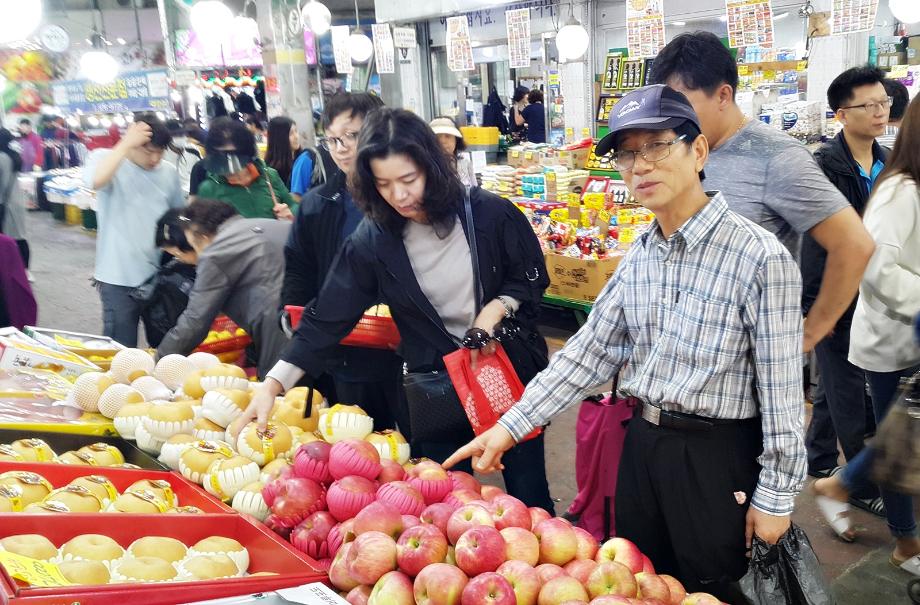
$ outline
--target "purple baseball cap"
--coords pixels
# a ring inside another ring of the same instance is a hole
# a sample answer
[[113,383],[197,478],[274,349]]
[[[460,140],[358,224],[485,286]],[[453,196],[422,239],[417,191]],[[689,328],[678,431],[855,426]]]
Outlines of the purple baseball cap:
[[660,84],[647,86],[628,93],[612,108],[609,119],[609,133],[598,142],[595,149],[595,155],[602,157],[614,149],[617,135],[623,131],[632,129],[651,130],[666,130],[675,128],[687,121],[692,122],[698,130],[701,130],[696,113],[685,95],[665,85]]

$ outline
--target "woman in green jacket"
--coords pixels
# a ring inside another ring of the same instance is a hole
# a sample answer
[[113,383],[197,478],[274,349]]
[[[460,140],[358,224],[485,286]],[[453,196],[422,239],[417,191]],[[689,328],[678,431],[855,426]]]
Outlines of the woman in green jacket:
[[298,207],[277,172],[268,166],[258,157],[254,137],[242,122],[228,117],[222,117],[213,121],[207,137],[204,165],[208,176],[200,185],[197,192],[197,197],[221,200],[232,205],[243,218],[274,218],[291,221]]

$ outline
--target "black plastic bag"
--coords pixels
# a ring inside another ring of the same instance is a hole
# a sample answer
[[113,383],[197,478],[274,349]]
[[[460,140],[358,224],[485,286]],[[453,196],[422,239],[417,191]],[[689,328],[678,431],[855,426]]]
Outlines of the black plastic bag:
[[752,546],[752,556],[748,572],[740,581],[741,590],[751,605],[834,605],[835,600],[823,575],[816,556],[804,531],[794,523],[777,544],[772,546],[755,537]]

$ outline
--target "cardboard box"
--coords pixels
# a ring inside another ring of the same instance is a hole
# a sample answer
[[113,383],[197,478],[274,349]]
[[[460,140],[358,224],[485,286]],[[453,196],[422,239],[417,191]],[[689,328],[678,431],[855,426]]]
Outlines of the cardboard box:
[[920,64],[920,36],[911,36],[908,40],[906,57],[907,56],[907,63],[911,65],[916,65]]
[[30,368],[51,370],[63,376],[74,378],[85,372],[94,371],[100,371],[99,367],[77,355],[66,351],[56,350],[44,345],[13,328],[0,330],[0,369]]
[[563,149],[558,151],[558,164],[564,166],[571,170],[581,169],[585,168],[591,149],[588,147],[575,148],[577,149],[567,150]]
[[550,280],[550,285],[546,292],[551,295],[584,302],[594,302],[616,269],[624,255],[618,255],[598,260],[586,260],[571,258],[556,254],[546,254],[546,261],[547,269]]

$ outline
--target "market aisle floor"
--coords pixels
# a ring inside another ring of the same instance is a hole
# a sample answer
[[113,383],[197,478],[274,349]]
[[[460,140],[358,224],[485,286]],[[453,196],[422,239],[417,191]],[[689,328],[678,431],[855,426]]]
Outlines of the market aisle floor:
[[[93,235],[78,227],[66,226],[54,221],[49,213],[29,213],[30,243],[33,251],[32,272],[36,280],[33,286],[39,303],[39,325],[90,333],[101,333],[101,312],[98,298],[91,284],[95,240]],[[891,604],[908,603],[905,587],[910,576],[891,567],[888,563],[890,540],[883,520],[861,511],[853,512],[860,529],[858,543],[846,545],[835,539],[816,509],[808,489],[799,498],[794,520],[806,530],[829,578],[833,579],[840,605],[861,604],[869,602]],[[574,433],[577,408],[573,408],[556,419],[547,432],[546,445],[547,472],[558,512],[564,512],[576,493],[574,474]],[[570,331],[556,327],[546,330],[552,350],[559,350]]]

